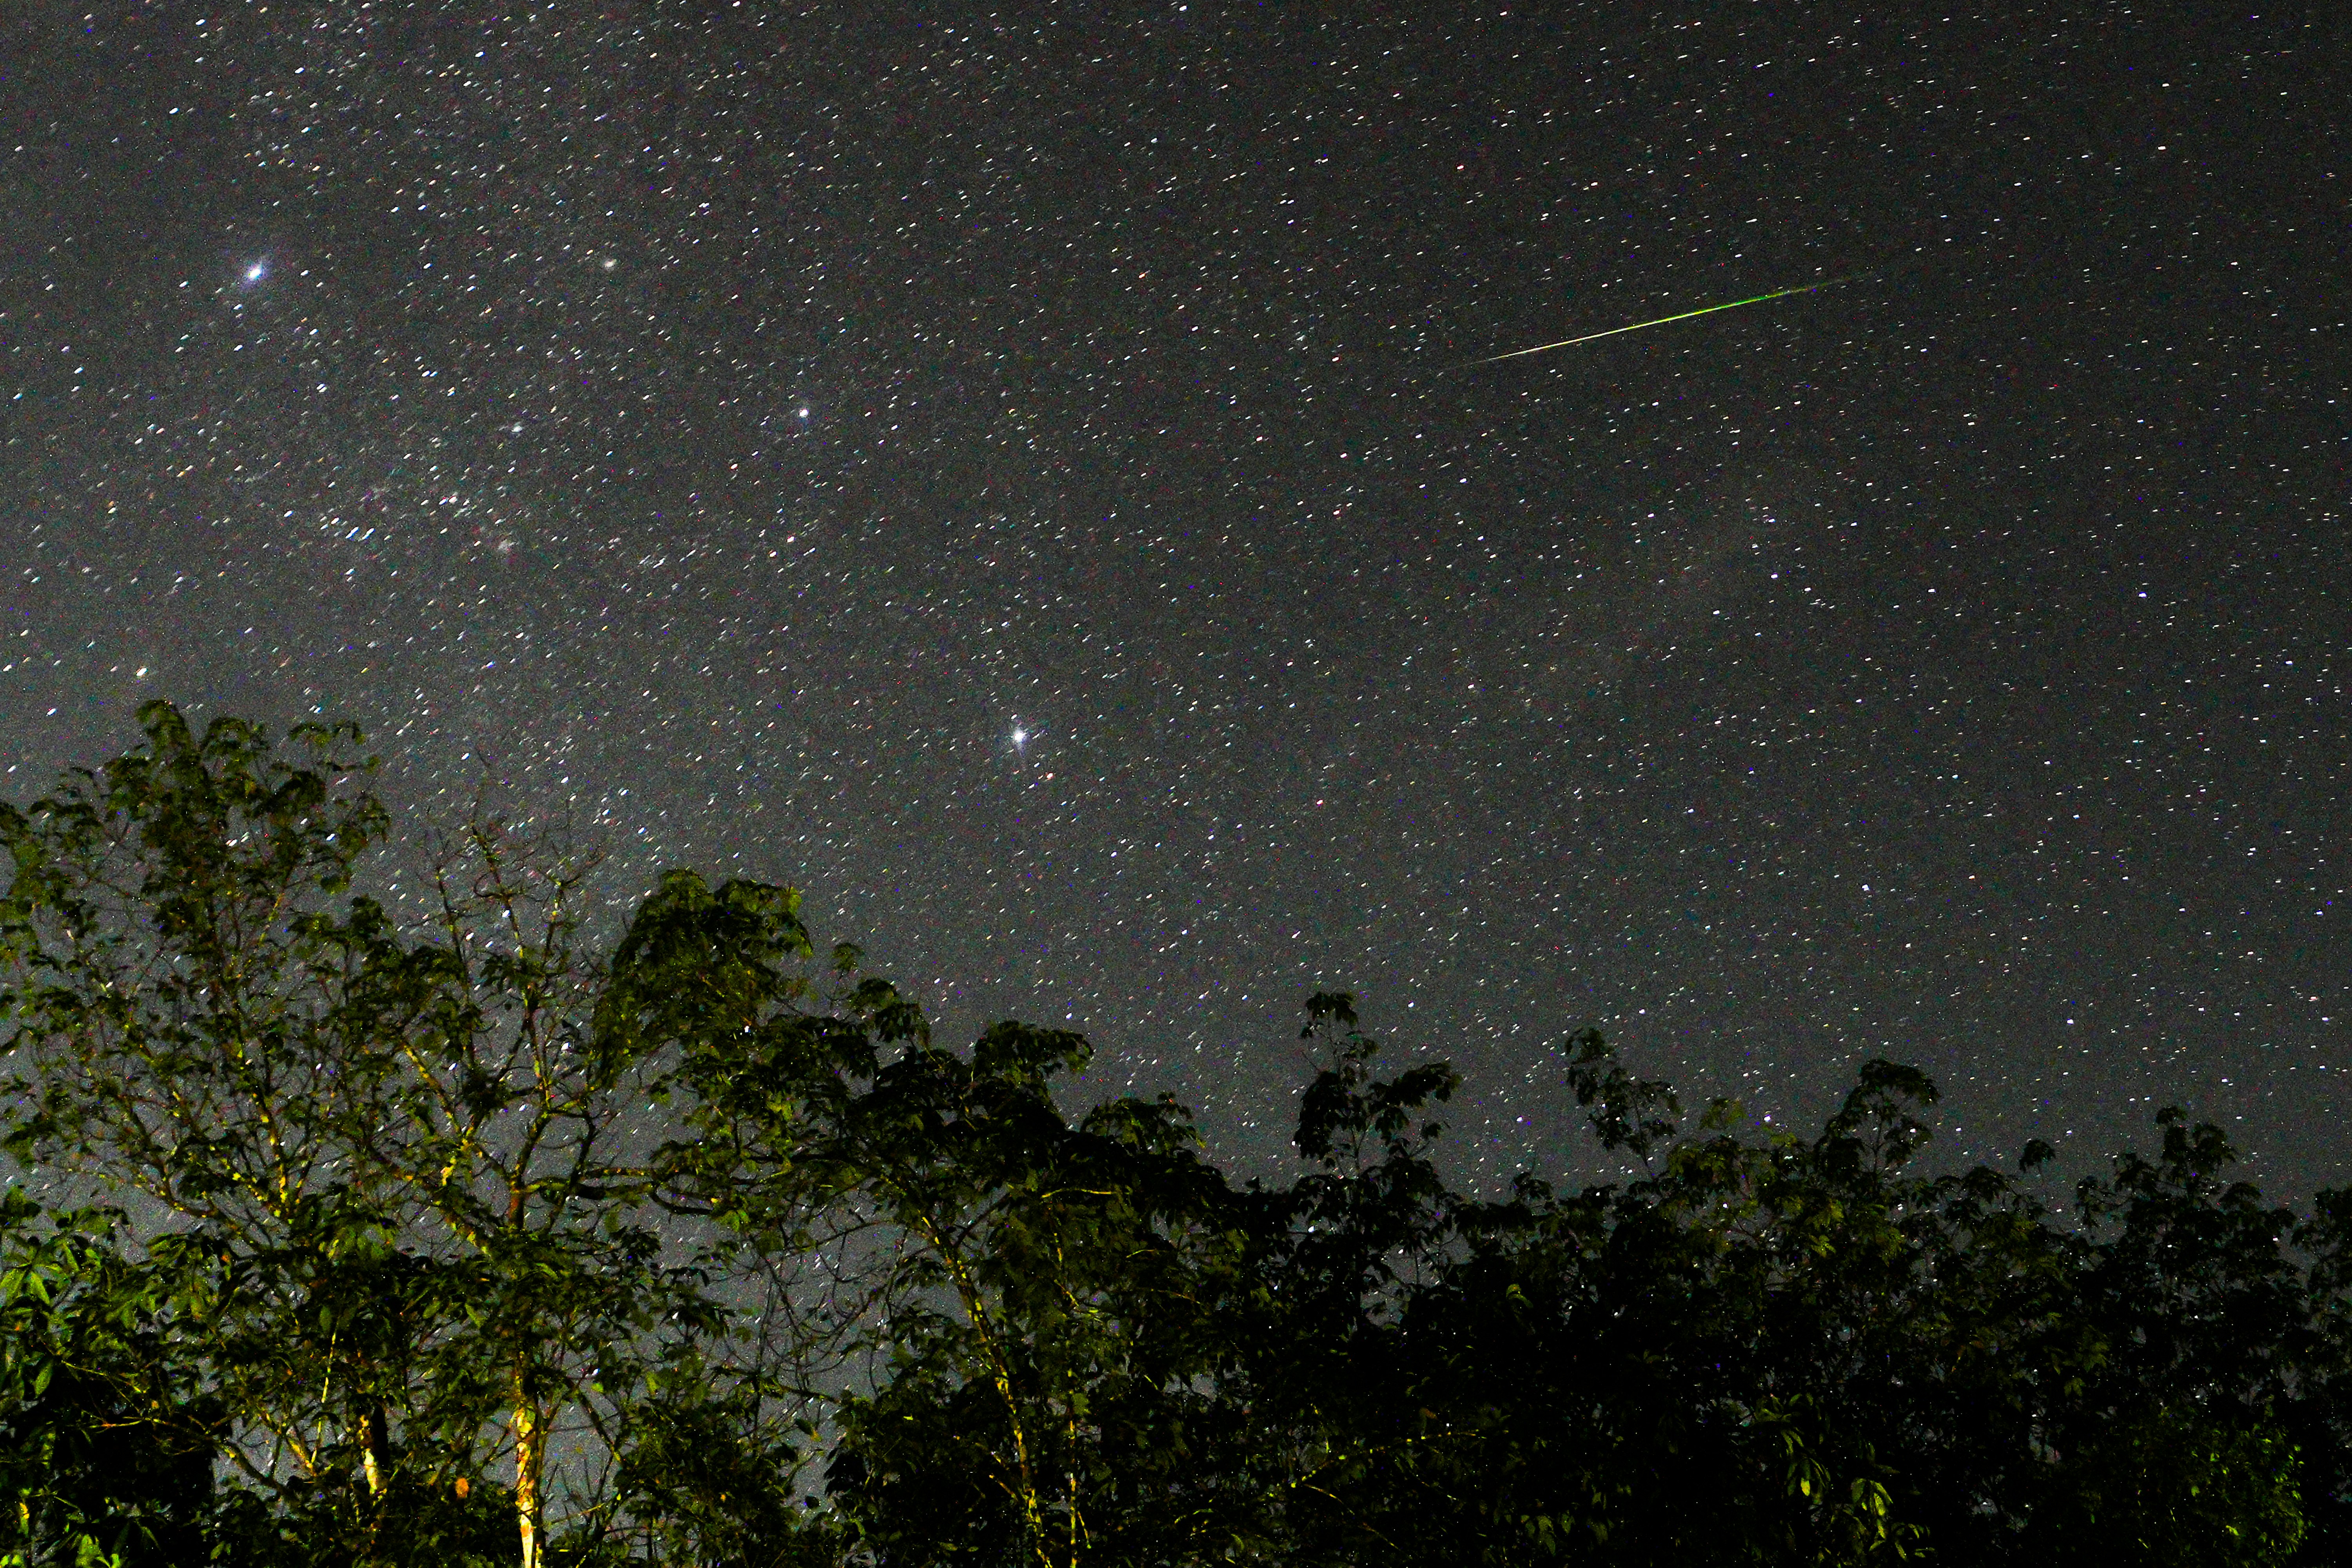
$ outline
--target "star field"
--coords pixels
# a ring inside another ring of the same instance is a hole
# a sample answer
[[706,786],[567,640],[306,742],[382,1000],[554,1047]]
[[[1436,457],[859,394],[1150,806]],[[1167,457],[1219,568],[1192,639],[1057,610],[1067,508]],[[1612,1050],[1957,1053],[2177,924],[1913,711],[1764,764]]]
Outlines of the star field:
[[[2346,892],[2348,374],[2341,19],[2118,5],[1507,6],[433,5],[17,5],[0,24],[0,764],[11,799],[130,743],[136,703],[362,722],[413,821],[476,798],[607,845],[616,909],[669,863],[803,886],[822,939],[855,937],[960,1032],[1003,1015],[1086,1028],[1097,1089],[1174,1089],[1229,1153],[1263,1158],[1290,1126],[1296,1004],[1319,986],[1357,990],[1374,1030],[1463,1067],[1454,1158],[1486,1173],[1569,1158],[1557,1042],[1595,1021],[1643,1068],[1783,1116],[1817,1116],[1867,1055],[1916,1062],[1945,1087],[1945,1147],[1992,1158],[2042,1135],[2080,1168],[2176,1100],[2226,1124],[2283,1190],[2346,1179],[2340,1079],[2352,1070]],[[1498,365],[1478,357],[1836,277],[1835,287]]]

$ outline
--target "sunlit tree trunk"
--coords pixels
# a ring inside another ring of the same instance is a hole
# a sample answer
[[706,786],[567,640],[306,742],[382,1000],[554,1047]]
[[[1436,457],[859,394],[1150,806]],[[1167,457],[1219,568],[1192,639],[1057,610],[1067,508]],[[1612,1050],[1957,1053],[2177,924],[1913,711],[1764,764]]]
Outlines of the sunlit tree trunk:
[[541,1568],[543,1506],[541,1493],[545,1437],[542,1416],[530,1388],[527,1375],[518,1373],[512,1427],[516,1447],[516,1477],[515,1496],[521,1546],[521,1568]]
[[371,1496],[380,1498],[389,1485],[390,1459],[387,1413],[383,1404],[379,1403],[372,1406],[364,1418],[362,1435],[363,1464],[365,1480]]

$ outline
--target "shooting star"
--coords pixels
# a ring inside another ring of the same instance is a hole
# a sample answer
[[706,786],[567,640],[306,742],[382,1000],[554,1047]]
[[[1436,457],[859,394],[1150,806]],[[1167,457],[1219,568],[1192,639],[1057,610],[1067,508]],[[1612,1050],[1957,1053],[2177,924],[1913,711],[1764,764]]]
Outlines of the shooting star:
[[1622,326],[1616,327],[1464,363],[1459,368],[1469,368],[1536,354],[1730,310],[1819,290],[1869,276],[1869,273],[1851,274]]

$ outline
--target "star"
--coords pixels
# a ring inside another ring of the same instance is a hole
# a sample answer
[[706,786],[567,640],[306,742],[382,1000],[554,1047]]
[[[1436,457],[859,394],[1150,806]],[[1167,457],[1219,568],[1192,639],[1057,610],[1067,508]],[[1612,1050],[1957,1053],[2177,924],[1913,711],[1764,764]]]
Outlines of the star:
[[[1231,91],[1129,93],[1081,29],[1007,32],[985,64],[932,28],[832,33],[814,20],[675,30],[656,52],[629,5],[404,35],[400,70],[364,67],[356,36],[257,10],[246,36],[270,68],[232,73],[207,27],[148,38],[120,5],[68,28],[0,29],[48,81],[10,129],[12,228],[58,244],[0,285],[13,353],[0,405],[40,413],[41,463],[12,468],[0,801],[132,745],[142,699],[260,720],[325,709],[362,726],[419,803],[474,790],[480,737],[503,736],[523,796],[609,812],[615,900],[676,864],[794,881],[888,962],[921,953],[945,1038],[1036,1007],[1104,1032],[1103,1072],[1197,1100],[1215,1141],[1286,1161],[1292,1058],[1236,1044],[1286,1037],[1289,975],[1348,988],[1511,1110],[1455,1149],[1495,1179],[1564,1125],[1551,1043],[1595,1022],[1642,1072],[1745,1097],[1781,1123],[1874,1055],[1931,1068],[1967,1121],[1938,1159],[2074,1127],[2084,1160],[2141,1137],[2156,1104],[2227,1116],[2284,1192],[2352,1183],[2335,1083],[2352,1064],[2352,932],[2324,805],[2352,764],[2323,521],[2339,513],[2340,331],[2268,306],[2329,266],[2325,140],[2263,133],[2300,94],[2293,20],[2225,74],[2147,69],[2196,35],[2160,10],[2055,100],[2032,53],[1983,49],[1969,26],[1853,37],[1812,7],[1774,7],[1706,51],[1634,27],[1619,80],[1517,6],[1417,9],[1423,47],[1395,57],[1382,7],[1343,7],[1310,37],[1136,26],[1139,58],[1175,58]],[[1001,113],[908,113],[884,83],[917,68],[1003,95]],[[1343,110],[1364,147],[1403,137],[1421,157],[1268,154]],[[1152,931],[1174,886],[1204,919],[1180,964],[1150,942],[1066,936]],[[1406,369],[1646,324],[1426,384]],[[2228,539],[2228,625],[2200,617],[2200,552]],[[499,86],[476,51],[529,38],[541,74]],[[2051,18],[2048,48],[2098,50],[2101,25]],[[99,38],[120,68],[102,94],[76,88]],[[1909,85],[1849,102],[1849,70]],[[1528,79],[1546,80],[1549,117],[1507,101]],[[167,113],[199,79],[223,112]],[[1132,144],[1100,162],[1094,110]],[[1010,700],[1056,714],[1052,746]]]

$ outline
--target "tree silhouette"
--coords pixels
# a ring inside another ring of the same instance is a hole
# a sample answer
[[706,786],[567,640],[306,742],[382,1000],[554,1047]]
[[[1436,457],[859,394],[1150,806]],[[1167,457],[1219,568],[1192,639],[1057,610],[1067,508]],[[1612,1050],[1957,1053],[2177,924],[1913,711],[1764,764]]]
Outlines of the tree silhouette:
[[160,703],[142,710],[145,744],[0,819],[14,870],[0,911],[7,1149],[80,1208],[0,1194],[0,1563],[986,1564],[1890,1563],[2288,1563],[2339,1561],[2352,1487],[2352,1194],[2323,1192],[2300,1216],[2228,1175],[2236,1154],[2218,1130],[2163,1112],[2155,1153],[2123,1152],[2061,1212],[2042,1197],[2046,1144],[2009,1170],[1921,1171],[1936,1088],[1915,1069],[1874,1060],[1815,1136],[1758,1123],[1724,1100],[1686,1120],[1670,1084],[1639,1076],[1591,1029],[1568,1037],[1561,1068],[1601,1152],[1638,1174],[1571,1189],[1526,1172],[1499,1192],[1449,1186],[1434,1113],[1460,1084],[1446,1063],[1412,1060],[1387,1075],[1348,994],[1309,998],[1296,1173],[1276,1184],[1230,1181],[1173,1100],[1126,1098],[1068,1112],[1056,1086],[1088,1060],[1082,1037],[1005,1021],[957,1050],[850,945],[822,961],[790,889],[667,873],[607,949],[578,916],[583,867],[488,819],[460,825],[431,856],[427,916],[405,927],[362,888],[390,826],[350,731],[188,723]]

